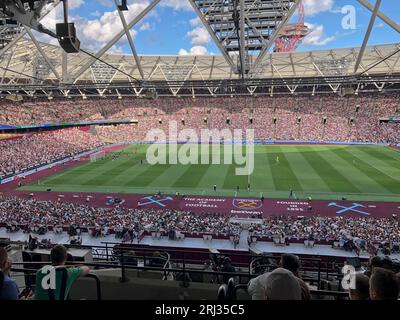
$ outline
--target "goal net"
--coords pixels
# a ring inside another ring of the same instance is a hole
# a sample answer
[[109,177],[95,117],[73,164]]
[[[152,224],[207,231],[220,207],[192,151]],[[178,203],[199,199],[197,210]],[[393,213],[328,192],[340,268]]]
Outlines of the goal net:
[[100,159],[103,159],[106,155],[105,151],[102,150],[91,154],[90,155],[90,161],[93,162],[94,162]]

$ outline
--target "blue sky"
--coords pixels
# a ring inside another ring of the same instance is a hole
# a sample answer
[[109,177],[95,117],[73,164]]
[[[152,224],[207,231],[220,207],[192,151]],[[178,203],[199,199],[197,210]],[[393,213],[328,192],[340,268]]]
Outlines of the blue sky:
[[[187,0],[161,0],[154,10],[139,23],[131,32],[135,40],[135,45],[139,54],[219,54],[219,50],[213,43],[207,32],[202,26]],[[303,0],[305,7],[305,22],[310,27],[311,33],[298,48],[298,50],[320,50],[324,49],[359,46],[362,42],[369,20],[371,12],[354,0]],[[71,20],[75,21],[83,47],[94,51],[102,47],[117,32],[122,29],[115,7],[114,0],[70,0],[70,12]],[[391,28],[378,18],[375,23],[375,27],[368,44],[379,44],[400,42],[400,34]],[[400,25],[400,0],[382,0],[381,11]],[[341,11],[344,6],[354,6],[355,12],[355,29],[342,29],[342,20],[345,16]],[[131,19],[150,2],[146,0],[128,0],[129,10],[126,14],[127,21]],[[115,52],[130,53],[129,47],[125,36],[111,49]],[[46,18],[45,25],[50,28],[61,18],[60,9]],[[292,18],[292,22],[297,22],[300,16],[296,15]],[[369,0],[373,6],[376,0]]]

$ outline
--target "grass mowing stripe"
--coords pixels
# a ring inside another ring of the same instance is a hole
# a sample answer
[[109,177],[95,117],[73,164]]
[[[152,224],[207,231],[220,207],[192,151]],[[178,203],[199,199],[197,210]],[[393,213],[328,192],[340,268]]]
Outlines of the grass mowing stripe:
[[227,165],[229,166],[224,179],[223,182],[222,186],[224,189],[237,191],[237,186],[239,186],[239,190],[247,190],[248,178],[248,176],[236,175],[237,164],[232,164],[231,165]]
[[385,174],[389,176],[398,181],[399,185],[400,183],[400,169],[388,164],[386,161],[387,157],[383,154],[380,155],[380,159],[376,153],[374,157],[369,153],[365,151],[365,147],[361,147],[363,148],[354,148],[350,149],[350,152],[356,156],[362,159],[367,163],[375,168],[384,174]]
[[397,169],[400,170],[400,159],[396,159],[392,157],[392,154],[388,154],[384,148],[378,148],[380,149],[374,148],[369,148],[361,147],[360,150],[381,161],[385,162],[387,165]]
[[74,182],[75,184],[80,181],[80,184],[85,185],[107,185],[108,181],[113,179],[123,171],[127,170],[131,166],[131,162],[129,158],[122,159],[111,161],[109,162],[104,171],[100,172],[91,172],[91,176],[88,178],[84,176],[80,178],[78,177]]
[[199,152],[198,157],[197,164],[189,165],[185,166],[186,170],[175,178],[172,182],[172,186],[176,188],[189,187],[197,187],[204,176],[207,172],[211,164],[201,164],[201,152]]
[[[44,179],[43,183],[55,183],[53,184],[62,183],[66,183],[70,182],[74,180],[78,177],[81,177],[85,175],[90,175],[92,171],[96,169],[96,167],[93,163],[89,162],[78,165],[79,166],[75,167],[71,168],[64,171],[53,176]],[[100,164],[103,165],[107,165],[107,163],[103,163],[105,164]]]
[[[282,191],[294,190],[299,191],[303,190],[299,181],[298,180],[286,158],[285,154],[279,146],[274,146],[267,150],[267,155],[270,167],[271,167],[272,178],[275,186],[277,190]],[[279,157],[279,163],[275,160]]]
[[120,186],[124,184],[128,179],[132,179],[147,169],[147,166],[140,164],[135,164],[125,170],[120,172],[121,173],[113,177],[109,180],[107,182],[107,186]]
[[388,156],[392,158],[397,161],[399,161],[400,159],[400,150],[398,148],[386,146],[382,148],[382,152],[386,154]]
[[[94,162],[90,161],[78,166],[68,170],[68,176],[65,176],[65,172],[55,176],[56,179],[49,178],[44,181],[44,183],[52,183],[75,184],[77,179],[84,181],[90,179],[94,176],[96,171],[98,171],[98,174],[103,174],[105,167],[109,167],[111,163],[109,159],[110,155],[119,152],[129,152],[129,150],[133,148],[128,147],[123,149],[114,151],[108,154],[107,154],[106,158],[100,159]],[[136,153],[133,159],[137,157]],[[57,178],[61,178],[59,182]]]
[[207,172],[210,167],[210,165],[194,165],[192,166],[188,166],[187,170],[176,179],[172,185],[174,187],[190,187],[194,186],[197,187],[204,176]]
[[83,179],[82,185],[106,185],[104,186],[113,185],[119,185],[115,181],[119,180],[121,176],[125,176],[127,171],[131,169],[134,161],[135,162],[143,157],[141,153],[132,153],[132,155],[127,155],[120,156],[114,160],[110,160],[113,154],[121,152],[128,153],[133,150],[133,147],[128,147],[121,150],[118,150],[108,154],[106,158],[97,161],[92,164],[97,169],[88,172],[88,173],[83,175],[73,182],[75,183],[78,181]]
[[140,163],[140,160],[144,160],[144,155],[143,153],[139,153],[134,155],[131,159],[132,159],[132,163],[128,165],[126,169],[121,171],[113,177],[107,181],[107,185],[110,186],[120,186],[122,182],[126,181],[127,179],[131,179],[139,174],[144,171],[148,167]]
[[185,172],[191,168],[191,166],[189,165],[171,165],[170,167],[163,172],[151,182],[147,185],[150,187],[172,187],[175,181],[179,179]]
[[[378,193],[387,194],[391,192],[381,186],[375,181],[361,171],[357,167],[356,163],[356,159],[349,157],[355,162],[353,163],[352,161],[348,162],[333,151],[339,150],[350,150],[354,147],[350,146],[347,146],[343,148],[332,148],[328,151],[320,154],[323,158],[333,166],[356,187],[360,190],[361,193]],[[362,164],[357,162],[358,166]]]
[[261,152],[255,153],[254,171],[250,178],[252,189],[271,190],[275,190],[275,186],[272,177],[271,169],[268,160],[266,156],[266,151],[264,147]]
[[212,190],[213,190],[213,185],[217,183],[217,190],[221,189],[229,167],[229,165],[210,165],[210,166],[200,181],[197,186],[199,189],[200,193],[204,191],[206,192]]
[[301,151],[296,147],[297,152],[286,153],[286,156],[289,163],[292,168],[301,168],[301,170],[295,170],[295,173],[304,191],[308,191],[310,192],[315,191],[317,186],[319,192],[330,192],[331,190],[327,184],[321,178],[318,174],[305,158],[302,155]]
[[128,180],[123,184],[124,186],[141,187],[146,187],[154,180],[171,166],[172,165],[157,164],[159,165],[146,165],[148,169],[146,169],[138,175]]
[[[393,187],[396,183],[396,181],[390,177],[382,173],[358,157],[357,157],[344,148],[339,150],[330,150],[334,153],[348,163],[349,167],[353,167],[359,171],[361,177],[361,175],[368,177],[370,181],[366,181],[366,178],[362,182],[363,186],[370,190],[362,189],[366,192],[382,192],[380,193],[390,192],[395,193]],[[371,180],[374,183],[371,186]]]
[[347,192],[360,193],[360,190],[355,186],[332,165],[327,161],[319,154],[318,150],[314,150],[313,148],[308,146],[304,146],[303,150],[302,155],[308,162],[318,174],[321,178],[329,187],[333,192]]
[[[48,177],[45,177],[45,178],[41,180],[40,179],[36,182],[42,184],[49,183],[55,181],[56,183],[64,177],[69,177],[69,176],[74,169],[80,168],[84,166],[86,166],[89,164],[81,164],[74,168],[70,168],[62,170],[62,171]],[[74,173],[71,174],[74,175]],[[71,178],[72,180],[72,177]]]

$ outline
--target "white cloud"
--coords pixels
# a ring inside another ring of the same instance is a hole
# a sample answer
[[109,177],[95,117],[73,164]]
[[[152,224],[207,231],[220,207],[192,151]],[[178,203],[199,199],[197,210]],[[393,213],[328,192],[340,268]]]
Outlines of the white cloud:
[[188,11],[193,10],[193,9],[188,0],[165,0],[160,2],[160,5],[165,7],[169,7],[177,11],[180,10]]
[[180,49],[178,54],[182,56],[191,55],[205,55],[209,54],[207,50],[208,49],[203,46],[194,46],[190,49],[189,53],[188,51],[184,49]]
[[309,28],[310,32],[303,40],[303,44],[307,45],[322,46],[326,45],[334,40],[335,40],[335,36],[327,36],[325,35],[324,26],[322,25],[313,24],[305,22],[305,25]]
[[[114,37],[122,28],[122,24],[117,10],[105,12],[98,18],[92,19],[71,15],[69,20],[75,23],[78,37],[80,39],[82,47],[91,50],[96,50],[102,47]],[[43,25],[54,31],[56,23],[63,21],[63,13],[62,6],[59,5],[47,16],[42,20]],[[148,6],[148,1],[137,1],[137,3],[129,4],[129,10],[124,13],[127,21],[130,21]],[[118,44],[121,48],[127,41],[126,37],[122,37]],[[40,35],[38,40],[49,42],[47,35]],[[134,38],[137,34],[137,31],[131,29],[131,33]]]
[[201,20],[199,20],[201,19],[197,17],[197,18],[192,19],[189,21],[191,26],[195,27],[197,26],[201,26],[202,24]]
[[152,29],[152,25],[150,23],[146,22],[144,23],[140,26],[140,30],[143,31],[151,30]]
[[68,4],[69,8],[69,9],[73,10],[78,8],[82,6],[85,2],[84,0],[69,0]]
[[[105,43],[109,41],[114,37],[116,33],[122,30],[122,26],[118,12],[115,10],[111,12],[105,12],[99,19],[89,20],[84,19],[81,21],[77,20],[78,24],[77,26],[83,36],[82,40],[86,40],[92,42]],[[127,21],[131,20],[140,12],[147,6],[147,3],[136,3],[129,5],[129,10],[125,12],[125,17]]]
[[313,16],[321,12],[328,11],[332,9],[334,5],[334,0],[302,0],[302,2],[304,6],[304,11],[306,16]]
[[188,32],[187,31],[187,36],[191,38],[191,43],[195,46],[202,46],[207,44],[210,42],[211,38],[208,32],[205,28],[201,27],[198,27],[194,29]]
[[124,51],[122,47],[117,45],[115,45],[109,49],[108,53],[113,54],[124,54]]
[[113,5],[113,1],[111,0],[97,0],[102,6],[107,7],[112,7]]
[[92,11],[91,15],[96,17],[100,17],[101,15],[101,13],[97,10],[93,12]]

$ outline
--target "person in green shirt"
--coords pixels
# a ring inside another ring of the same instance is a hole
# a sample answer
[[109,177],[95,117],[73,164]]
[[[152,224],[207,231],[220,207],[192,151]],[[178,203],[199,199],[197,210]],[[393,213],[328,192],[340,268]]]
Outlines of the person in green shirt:
[[[51,257],[52,265],[56,270],[63,267],[66,268],[67,274],[65,285],[65,295],[63,300],[66,300],[68,298],[69,292],[75,280],[82,276],[86,275],[90,272],[89,268],[85,266],[75,267],[65,267],[65,264],[67,260],[67,250],[64,246],[60,245],[56,245],[51,251],[50,255]],[[35,294],[34,296],[35,300],[50,300],[49,292],[47,288],[44,288],[42,283],[44,278],[49,276],[48,266],[40,269],[36,274],[36,279]],[[61,300],[62,274],[61,272],[56,272],[54,295],[54,300]]]

